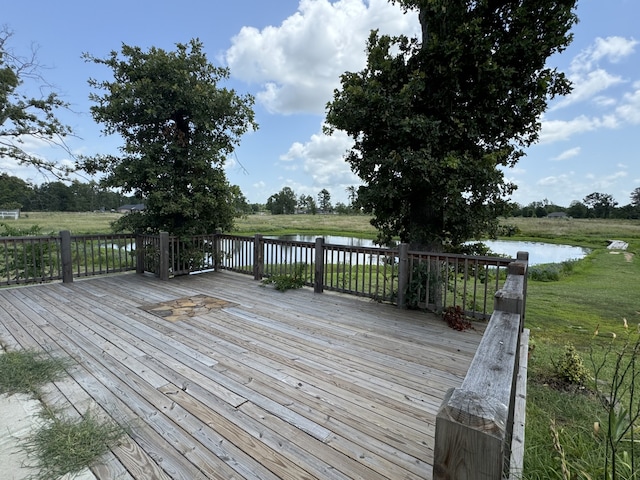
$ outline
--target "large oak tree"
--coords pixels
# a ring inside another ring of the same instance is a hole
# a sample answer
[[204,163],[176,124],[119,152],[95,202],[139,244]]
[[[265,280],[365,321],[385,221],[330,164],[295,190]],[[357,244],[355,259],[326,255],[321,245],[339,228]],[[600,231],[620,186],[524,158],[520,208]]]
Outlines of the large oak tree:
[[124,216],[117,226],[119,229],[155,232],[164,230],[176,235],[210,234],[216,229],[230,230],[234,217],[242,214],[236,209],[237,191],[229,185],[223,167],[225,160],[238,144],[241,136],[248,130],[258,128],[254,121],[253,98],[249,95],[242,96],[218,84],[229,77],[229,70],[208,63],[201,41],[191,40],[189,44],[177,44],[175,52],[154,48],[144,52],[138,47],[123,45],[120,53],[114,51],[104,59],[85,54],[85,59],[109,67],[113,72],[113,81],[89,80],[91,86],[106,93],[90,95],[96,104],[90,108],[94,119],[103,124],[105,134],[119,134],[125,140],[119,155],[104,155],[85,159],[83,167],[91,173],[105,172],[102,185],[119,188],[125,193],[132,193],[145,201],[145,212]]
[[367,45],[368,59],[364,71],[344,73],[327,112],[328,131],[345,130],[356,142],[345,158],[364,183],[358,190],[358,202],[373,215],[372,223],[379,230],[379,241],[387,242],[396,236],[414,246],[438,250],[454,247],[469,239],[491,234],[497,225],[497,217],[509,208],[508,197],[516,187],[505,179],[503,169],[514,165],[523,154],[523,149],[537,140],[542,115],[550,97],[569,93],[570,83],[563,74],[545,65],[550,56],[565,49],[571,40],[570,28],[576,21],[574,11],[576,0],[397,0],[408,11],[417,11],[422,28],[421,38],[391,37],[372,32]]

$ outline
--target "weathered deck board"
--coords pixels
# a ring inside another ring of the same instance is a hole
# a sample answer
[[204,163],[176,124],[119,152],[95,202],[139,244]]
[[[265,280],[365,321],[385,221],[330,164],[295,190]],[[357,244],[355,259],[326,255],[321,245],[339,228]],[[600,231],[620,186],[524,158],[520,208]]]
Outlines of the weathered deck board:
[[[77,362],[67,379],[48,387],[46,401],[69,404],[74,416],[90,410],[127,426],[130,433],[93,471],[98,478],[148,478],[431,479],[435,417],[446,390],[460,385],[481,337],[481,330],[461,333],[450,329],[435,317],[338,294],[315,294],[309,289],[280,293],[239,274],[213,273],[172,279],[168,282],[132,274],[92,278],[69,284],[51,284],[0,290],[0,339],[8,348],[43,349],[57,356],[70,356]],[[180,321],[170,321],[143,310],[149,305],[203,294],[233,303]]]

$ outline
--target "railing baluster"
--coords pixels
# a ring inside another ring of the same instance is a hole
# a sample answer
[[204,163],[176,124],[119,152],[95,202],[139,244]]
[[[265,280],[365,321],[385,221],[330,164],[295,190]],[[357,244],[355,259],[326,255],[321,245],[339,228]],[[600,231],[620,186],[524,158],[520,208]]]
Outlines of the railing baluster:
[[[162,277],[164,268],[176,275],[214,267],[218,256],[221,263],[218,268],[254,275],[254,262],[262,262],[261,277],[277,274],[295,275],[298,269],[312,269],[304,272],[306,285],[394,302],[401,300],[400,290],[410,284],[415,286],[420,307],[438,310],[451,305],[460,305],[471,317],[486,318],[491,312],[491,295],[498,290],[502,273],[511,260],[493,257],[466,257],[462,255],[422,252],[408,252],[405,267],[400,271],[398,262],[399,250],[392,249],[324,244],[318,251],[314,243],[271,239],[259,236],[245,237],[219,234],[195,236],[186,240],[173,237],[164,247],[157,235],[136,236],[125,234],[72,236],[69,248],[71,275],[78,277],[133,270],[152,271]],[[64,262],[59,237],[4,237],[0,244],[5,265],[1,282],[7,284],[62,279]],[[167,259],[159,255],[162,248],[166,249]],[[480,294],[483,298],[482,305],[478,305]],[[195,258],[189,258],[189,252],[195,253]]]

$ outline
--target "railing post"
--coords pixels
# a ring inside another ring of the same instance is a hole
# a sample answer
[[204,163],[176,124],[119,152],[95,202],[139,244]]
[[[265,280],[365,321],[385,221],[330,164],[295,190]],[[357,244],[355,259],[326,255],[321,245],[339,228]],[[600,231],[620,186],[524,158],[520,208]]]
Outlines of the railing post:
[[524,329],[524,323],[525,301],[527,282],[528,256],[528,252],[518,252],[519,257],[508,265],[507,279],[502,289],[496,292],[494,298],[494,311],[501,311],[520,314],[520,329]]
[[437,413],[434,455],[433,480],[448,480],[458,478],[481,480],[502,480],[504,470],[505,426],[508,413],[506,406],[491,404],[491,399],[476,393],[452,388],[446,393],[441,410]]
[[71,238],[70,231],[66,230],[64,231],[60,231],[59,233],[61,241],[60,246],[61,250],[62,272],[62,277],[63,283],[73,283],[73,270],[71,250]]
[[254,238],[253,265],[254,280],[261,280],[263,276],[264,272],[264,249],[262,235],[260,234],[255,234]]
[[221,244],[221,240],[222,230],[216,228],[214,236],[214,270],[217,272],[221,270],[222,256]]
[[516,258],[519,263],[523,263],[525,266],[525,270],[523,273],[524,278],[523,279],[524,283],[523,288],[523,296],[521,316],[521,320],[522,328],[524,328],[526,308],[526,302],[528,286],[528,272],[529,252],[519,251],[517,254]]
[[398,274],[398,281],[397,304],[397,308],[406,308],[406,293],[409,280],[408,243],[402,243],[399,245]]
[[314,255],[315,261],[314,286],[314,293],[323,293],[324,275],[324,237],[317,237],[315,244],[315,251]]
[[135,240],[136,262],[136,274],[144,274],[145,268],[145,264],[144,260],[145,256],[143,239],[142,235],[136,235]]
[[159,255],[160,253],[159,261],[159,276],[160,280],[167,281],[169,278],[169,236],[168,232],[160,232],[159,237]]

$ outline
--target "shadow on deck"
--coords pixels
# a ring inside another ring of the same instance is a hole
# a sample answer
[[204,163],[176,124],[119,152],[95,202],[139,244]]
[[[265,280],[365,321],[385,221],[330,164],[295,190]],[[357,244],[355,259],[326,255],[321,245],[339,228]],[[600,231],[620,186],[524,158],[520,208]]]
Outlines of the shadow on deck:
[[431,479],[436,414],[448,389],[460,386],[480,340],[485,324],[478,324],[476,331],[458,332],[449,328],[438,317],[340,294],[314,294],[309,288],[281,293],[238,274],[223,272],[179,277],[167,282],[133,274],[98,277],[69,284],[58,283],[0,290],[0,340],[9,348],[45,349],[56,356],[70,356],[77,362],[67,379],[46,388],[46,402],[69,406],[71,412],[94,411],[129,427],[129,436],[92,470],[99,479],[197,479],[201,478],[322,479]]

